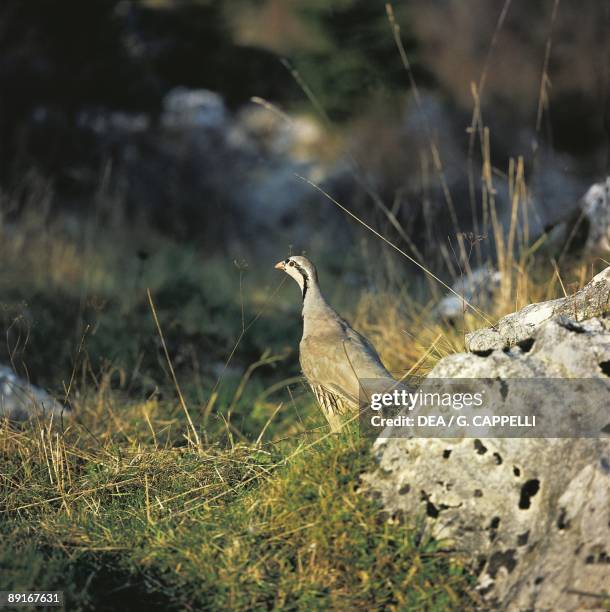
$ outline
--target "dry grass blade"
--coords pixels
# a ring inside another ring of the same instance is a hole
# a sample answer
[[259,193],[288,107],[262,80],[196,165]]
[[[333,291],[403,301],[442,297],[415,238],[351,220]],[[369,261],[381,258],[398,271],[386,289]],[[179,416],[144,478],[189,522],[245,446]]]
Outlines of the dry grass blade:
[[392,4],[388,3],[385,5],[387,17],[392,31],[394,40],[400,56],[401,60],[409,79],[409,83],[414,95],[417,107],[421,117],[426,133],[435,168],[441,183],[443,193],[449,212],[452,223],[457,237],[461,258],[465,265],[468,266],[468,259],[466,252],[462,233],[460,228],[454,203],[444,171],[440,152],[436,142],[433,136],[427,114],[424,111],[420,94],[406,51],[401,38],[400,27],[396,20]]
[[259,445],[263,437],[265,432],[273,419],[282,407],[284,403],[280,402],[274,411],[266,422],[261,431],[255,442],[255,446]]
[[435,274],[393,243],[348,209],[341,204],[319,186],[305,177],[295,174],[300,179],[307,183],[321,193],[335,205],[371,232],[376,236],[414,264],[431,278],[440,284],[447,290],[463,301],[463,303],[490,326],[495,325],[481,310],[466,300],[458,293],[443,281]]
[[[163,348],[166,359],[181,406],[185,414],[197,447],[201,447],[200,439],[192,420],[186,403],[178,382],[169,354],[154,304],[150,290],[151,289],[147,289],[147,295],[148,299],[155,323]],[[192,442],[189,438],[189,443],[193,443]]]
[[542,73],[540,83],[536,122],[536,133],[540,133],[544,109],[548,107],[549,99],[548,90],[550,86],[550,81],[548,75],[548,68],[551,55],[552,41],[552,35],[559,6],[560,0],[554,0],[549,29],[549,35],[547,39]]

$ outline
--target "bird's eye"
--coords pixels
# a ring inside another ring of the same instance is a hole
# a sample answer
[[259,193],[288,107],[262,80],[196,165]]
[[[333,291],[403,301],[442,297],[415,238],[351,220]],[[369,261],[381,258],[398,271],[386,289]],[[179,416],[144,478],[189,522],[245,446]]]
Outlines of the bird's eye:
[[293,267],[295,264],[293,261],[290,261],[289,264],[289,266]]

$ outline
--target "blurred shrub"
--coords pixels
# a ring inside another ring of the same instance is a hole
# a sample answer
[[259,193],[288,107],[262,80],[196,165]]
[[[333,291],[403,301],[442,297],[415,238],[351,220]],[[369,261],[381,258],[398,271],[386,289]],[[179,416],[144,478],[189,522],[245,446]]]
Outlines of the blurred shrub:
[[[267,0],[263,2],[242,0],[240,10],[231,9],[226,12],[234,24],[238,38],[269,48],[288,58],[327,113],[334,119],[340,120],[355,116],[370,105],[371,99],[383,92],[388,99],[407,89],[408,80],[401,62],[386,15],[385,2],[378,0],[341,0],[335,3],[324,0],[312,0],[306,3],[293,0]],[[408,22],[404,18],[404,7],[400,6],[395,9],[402,26],[403,43],[407,46],[416,75],[424,84],[430,82],[428,75],[421,70],[416,57],[416,43]],[[301,91],[301,98],[305,100],[305,94]]]
[[[610,23],[607,4],[596,0],[586,0],[581,3],[559,3],[553,22],[554,1],[509,3],[502,27],[495,31],[505,5],[505,1],[473,0],[412,0],[408,5],[408,17],[418,40],[421,61],[434,75],[439,85],[456,104],[469,111],[473,105],[471,83],[478,83],[485,68],[486,74],[482,102],[485,121],[504,139],[518,131],[531,133],[535,127],[547,43],[551,44],[548,73],[543,92],[548,96],[542,131],[555,148],[577,155],[589,155],[607,144],[610,108],[607,36]],[[591,175],[608,170],[605,155],[596,158],[588,157],[585,162]],[[497,35],[495,45],[491,48],[493,37]]]

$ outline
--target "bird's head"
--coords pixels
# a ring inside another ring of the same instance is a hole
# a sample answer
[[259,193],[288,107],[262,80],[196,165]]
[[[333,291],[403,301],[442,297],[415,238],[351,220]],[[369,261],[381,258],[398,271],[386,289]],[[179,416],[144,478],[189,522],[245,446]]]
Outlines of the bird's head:
[[282,270],[294,279],[299,285],[302,291],[304,299],[308,288],[313,283],[317,283],[317,273],[314,264],[304,256],[292,256],[275,264],[275,268]]

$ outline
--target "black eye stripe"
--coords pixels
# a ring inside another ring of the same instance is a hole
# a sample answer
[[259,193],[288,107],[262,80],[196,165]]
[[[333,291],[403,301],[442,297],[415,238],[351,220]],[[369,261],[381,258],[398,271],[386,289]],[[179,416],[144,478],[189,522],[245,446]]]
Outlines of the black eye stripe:
[[303,294],[302,296],[304,301],[308,288],[309,284],[309,276],[306,270],[300,265],[295,262],[291,261],[291,265],[294,265],[299,272],[303,278]]
[[297,263],[293,261],[291,261],[290,264],[291,266],[295,266],[298,271],[304,276],[306,277],[308,276],[307,272],[302,266]]

